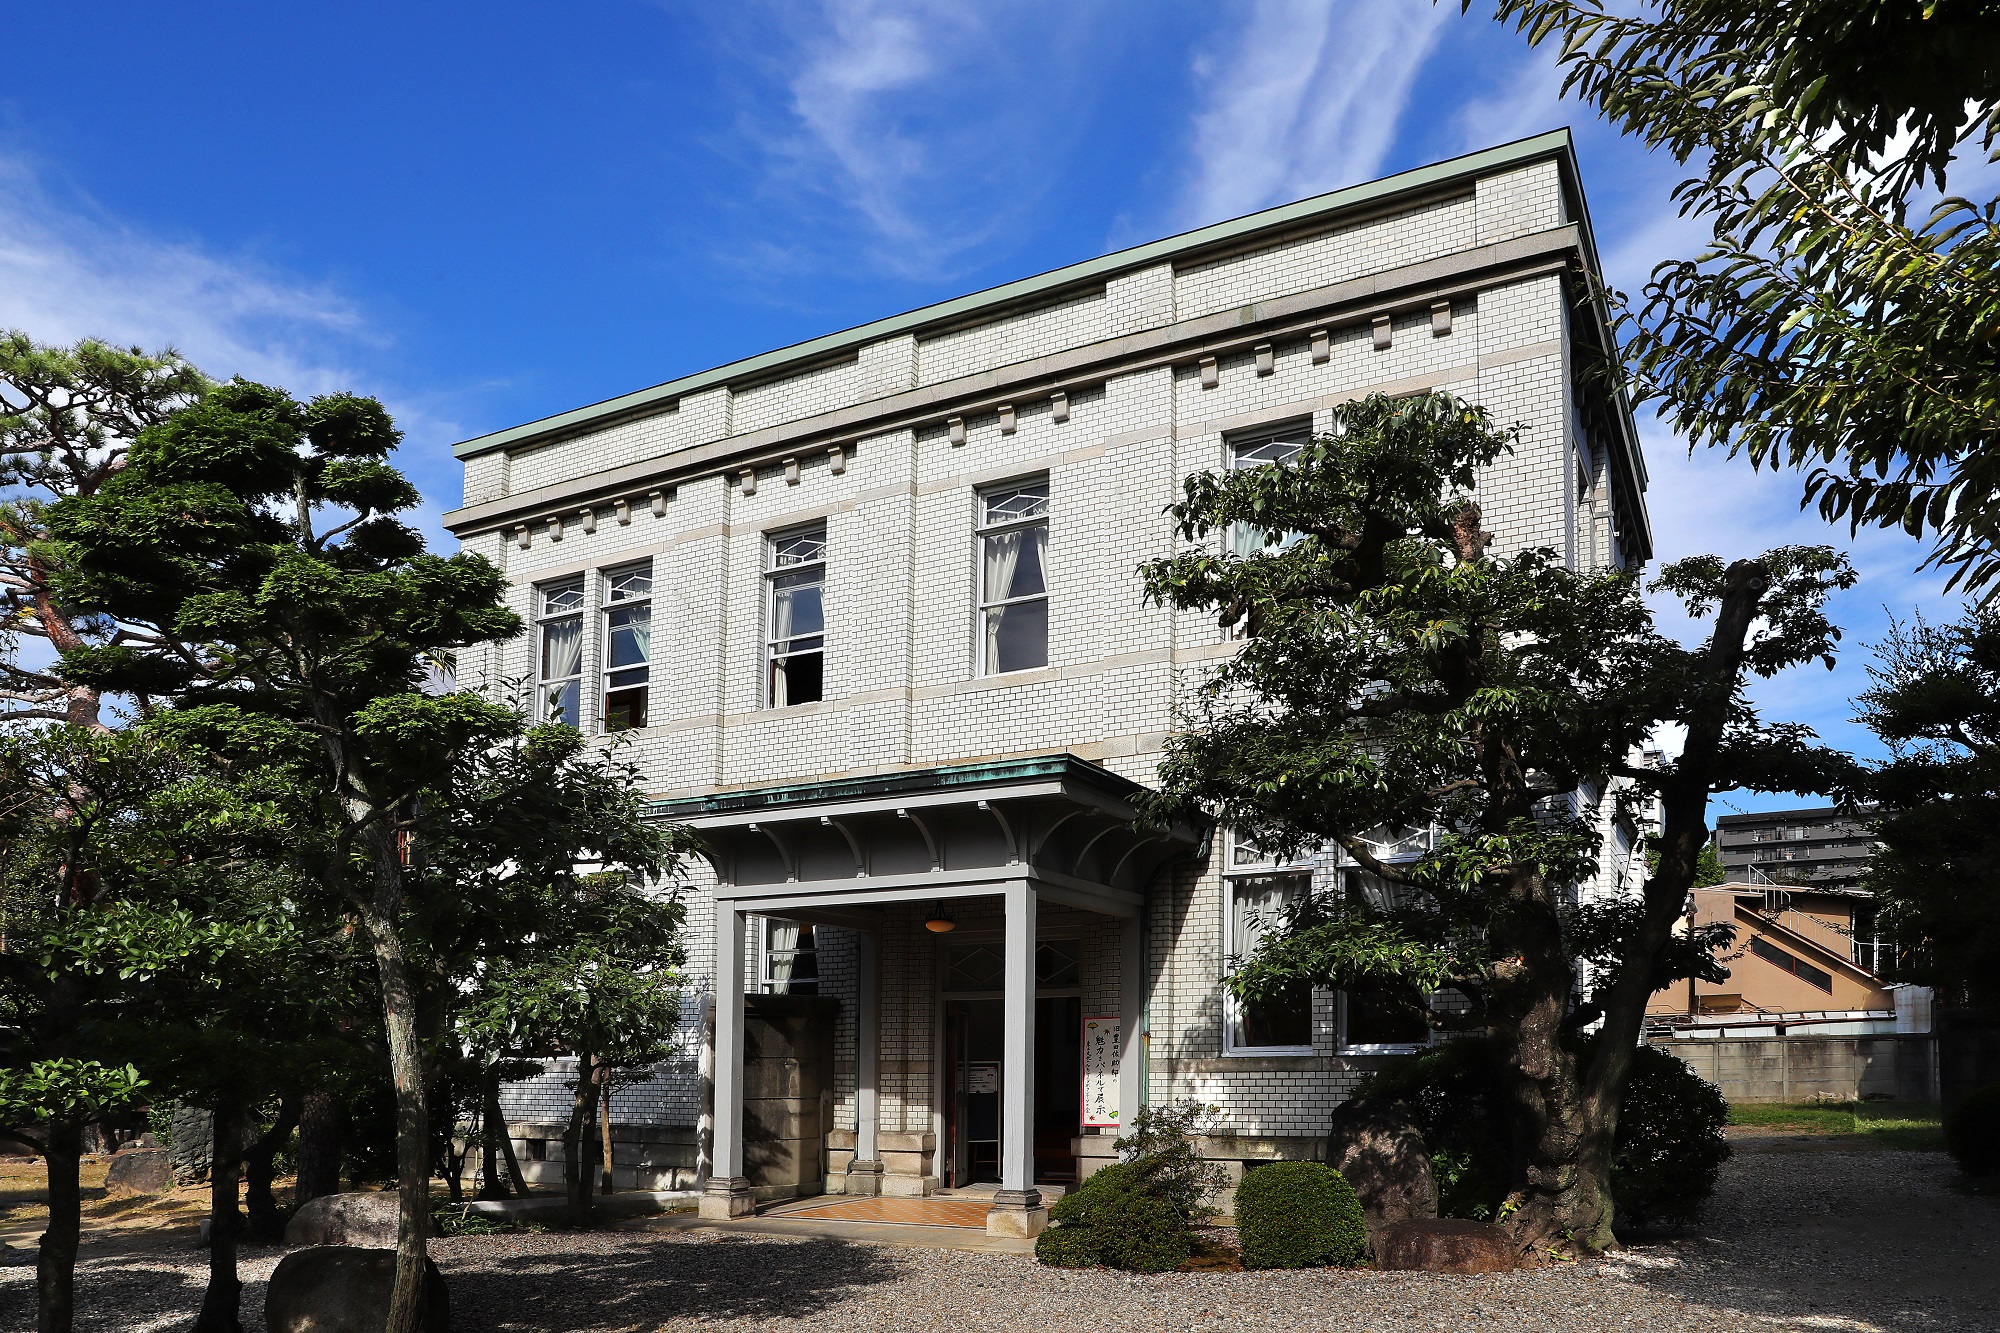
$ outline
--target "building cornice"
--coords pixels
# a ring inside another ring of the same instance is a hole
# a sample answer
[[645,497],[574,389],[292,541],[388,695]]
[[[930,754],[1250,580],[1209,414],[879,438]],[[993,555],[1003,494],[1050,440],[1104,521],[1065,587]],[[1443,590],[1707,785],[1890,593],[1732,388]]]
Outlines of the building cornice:
[[1420,196],[1542,159],[1558,159],[1583,232],[1583,243],[1593,273],[1596,259],[1568,130],[1561,129],[1166,238],[764,353],[593,404],[458,443],[453,452],[462,459],[495,450],[535,444],[599,429],[617,421],[662,411],[685,396],[724,385],[740,386],[841,358],[867,344],[898,336],[925,334],[997,317],[1013,308],[1042,304],[1133,270],[1164,263],[1186,267],[1288,232],[1341,225],[1388,202],[1415,204]]
[[1494,284],[1552,272],[1595,272],[1586,229],[1577,222],[1546,231],[1472,248],[1441,257],[1049,354],[940,383],[920,387],[461,508],[444,515],[444,526],[460,539],[622,499],[632,500],[707,476],[778,464],[894,430],[916,428],[1092,386],[1114,376],[1241,352],[1261,342],[1370,323],[1375,317],[1425,310],[1435,301],[1467,298]]

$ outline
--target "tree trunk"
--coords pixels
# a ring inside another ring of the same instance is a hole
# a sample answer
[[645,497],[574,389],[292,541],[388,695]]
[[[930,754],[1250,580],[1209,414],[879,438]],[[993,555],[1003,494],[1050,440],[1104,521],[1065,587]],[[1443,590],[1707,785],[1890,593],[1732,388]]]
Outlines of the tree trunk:
[[[399,929],[401,869],[391,832],[378,826],[369,831],[387,848],[386,874],[396,881],[397,888],[382,887],[364,917],[378,965],[396,1106],[399,1216],[396,1272],[385,1333],[420,1333],[424,1326],[427,1241],[430,1228],[429,1178],[431,1163],[426,1068],[417,1023],[417,1000]],[[381,848],[375,848],[378,886],[385,873]]]
[[315,1088],[305,1091],[300,1100],[296,1182],[294,1193],[294,1206],[340,1191],[343,1126],[345,1111],[338,1097],[331,1090]]
[[607,1196],[613,1193],[614,1152],[612,1134],[611,1109],[611,1079],[612,1071],[609,1065],[600,1064],[596,1070],[600,1087],[599,1098],[599,1125],[601,1137],[600,1168],[599,1186],[602,1193]]
[[276,1202],[272,1188],[275,1173],[274,1158],[298,1123],[299,1096],[288,1092],[281,1100],[279,1112],[272,1126],[255,1140],[244,1153],[245,1201],[247,1215],[246,1236],[253,1243],[276,1243],[283,1239],[285,1219]]
[[74,1308],[74,1270],[80,1237],[80,1127],[73,1122],[51,1122],[48,1127],[44,1157],[48,1184],[48,1223],[39,1243],[37,1282],[37,1333],[72,1333]]
[[506,1164],[509,1182],[514,1193],[520,1197],[528,1197],[529,1190],[513,1148],[510,1134],[500,1103],[498,1081],[489,1084],[487,1114],[491,1124],[497,1127],[493,1132],[498,1135],[498,1146]]
[[237,1254],[241,1219],[238,1207],[239,1166],[243,1152],[243,1110],[223,1099],[215,1108],[215,1138],[210,1180],[209,1280],[192,1333],[241,1333],[241,1283],[238,1275]]
[[570,1222],[574,1228],[588,1225],[591,1206],[591,1175],[587,1158],[595,1136],[590,1132],[589,1118],[598,1098],[594,1075],[595,1065],[591,1052],[583,1051],[578,1053],[578,1067],[570,1118],[564,1132],[564,1175]]

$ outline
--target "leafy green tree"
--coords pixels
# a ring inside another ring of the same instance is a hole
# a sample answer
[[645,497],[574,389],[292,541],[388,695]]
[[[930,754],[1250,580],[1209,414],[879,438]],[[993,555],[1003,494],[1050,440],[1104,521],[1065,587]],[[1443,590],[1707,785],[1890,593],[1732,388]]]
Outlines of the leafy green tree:
[[[7,938],[0,952],[0,1009],[12,1038],[0,1064],[0,1122],[41,1124],[49,1185],[49,1222],[38,1265],[38,1330],[67,1332],[73,1317],[73,1273],[80,1224],[78,1166],[86,1120],[134,1105],[177,1063],[161,1051],[161,1037],[195,1026],[188,1007],[238,981],[275,970],[297,952],[290,922],[275,896],[242,891],[243,845],[275,840],[271,808],[230,790],[184,751],[142,732],[104,733],[79,725],[62,724],[0,741],[0,790],[6,793],[4,858],[0,863]],[[237,1328],[233,1246],[226,1230],[217,1247],[214,1317],[205,1310],[203,1330]],[[233,1158],[219,1153],[218,1168],[233,1173]]]
[[1885,4],[1877,0],[1809,0],[1782,6],[1751,0],[1657,0],[1608,12],[1599,0],[1497,0],[1497,14],[1539,43],[1558,40],[1566,84],[1620,128],[1694,169],[1675,191],[1682,212],[1712,229],[1703,252],[1657,265],[1625,330],[1627,359],[1640,397],[1661,401],[1666,418],[1693,442],[1723,446],[1761,466],[1809,469],[1806,494],[1826,516],[1934,534],[1932,561],[1974,589],[2000,578],[2000,219],[2000,200],[1947,196],[1929,205],[1929,190],[1948,187],[1947,167],[1992,147],[2000,116],[2000,11],[1988,0]]
[[417,987],[406,946],[407,840],[424,792],[463,754],[519,729],[515,712],[467,693],[425,694],[428,665],[458,650],[518,633],[519,620],[499,603],[503,577],[483,558],[426,554],[420,536],[397,516],[417,502],[416,490],[386,460],[400,436],[380,403],[344,394],[299,403],[280,390],[235,380],[138,435],[119,470],[93,493],[60,501],[46,515],[64,597],[140,634],[125,641],[77,646],[62,655],[65,675],[101,688],[202,704],[218,726],[287,729],[315,751],[326,786],[303,855],[316,882],[354,913],[374,955],[396,1098],[400,1218],[397,1273],[388,1333],[411,1333],[420,1326],[427,1229],[430,1131]]
[[65,679],[49,662],[23,663],[18,640],[41,641],[51,659],[68,649],[117,637],[122,628],[76,610],[55,589],[46,546],[45,509],[65,497],[91,495],[124,466],[127,450],[138,433],[198,398],[207,379],[172,351],[149,355],[87,339],[67,348],[40,345],[21,332],[0,332],[0,606],[4,606],[7,641],[0,659],[0,704],[9,718],[100,726],[102,701],[96,687]]
[[1878,841],[1865,882],[1883,901],[1883,923],[1898,945],[1897,975],[1932,986],[1946,1001],[1989,1007],[2000,1006],[2000,797],[2000,615],[1976,611],[1949,625],[1932,625],[1921,619],[1893,625],[1870,670],[1873,686],[1857,699],[1861,720],[1889,747],[1891,756],[1856,792],[1879,808],[1874,828]]
[[[1717,621],[1708,644],[1687,649],[1656,633],[1633,575],[1569,570],[1547,549],[1495,556],[1472,495],[1480,472],[1511,446],[1480,409],[1438,394],[1367,399],[1336,410],[1335,434],[1312,441],[1291,462],[1190,478],[1172,513],[1191,549],[1141,570],[1151,597],[1178,609],[1216,612],[1244,641],[1206,680],[1160,768],[1165,806],[1208,808],[1267,851],[1335,844],[1359,867],[1343,886],[1291,904],[1230,983],[1246,1001],[1271,999],[1306,985],[1457,989],[1503,1053],[1516,1152],[1509,1222],[1526,1248],[1562,1243],[1590,1252],[1614,1243],[1609,1188],[1618,1106],[1648,995],[1703,962],[1676,931],[1706,838],[1706,797],[1721,787],[1816,790],[1839,760],[1811,748],[1802,728],[1762,723],[1743,695],[1745,672],[1768,674],[1832,651],[1820,600],[1852,577],[1829,551],[1791,549],[1727,567],[1703,557],[1670,568],[1660,583]],[[1640,901],[1619,913],[1599,959],[1589,1011],[1571,1011],[1579,944],[1569,890],[1593,870],[1598,849],[1584,806],[1614,778],[1653,794],[1663,810],[1659,865]],[[1665,722],[1688,728],[1683,755],[1657,768],[1630,762],[1644,740]],[[1385,830],[1439,829],[1433,848],[1407,864],[1378,851]],[[1601,1017],[1606,1038],[1587,1067],[1578,1061],[1570,1030],[1585,1017]],[[1210,539],[1240,526],[1268,535],[1261,551]]]

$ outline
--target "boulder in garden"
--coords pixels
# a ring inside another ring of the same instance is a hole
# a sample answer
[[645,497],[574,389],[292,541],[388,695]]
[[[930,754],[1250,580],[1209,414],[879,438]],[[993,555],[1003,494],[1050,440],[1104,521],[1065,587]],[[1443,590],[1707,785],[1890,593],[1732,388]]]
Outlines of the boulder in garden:
[[287,1247],[318,1246],[357,1246],[367,1248],[394,1248],[398,1238],[399,1196],[395,1191],[328,1194],[308,1201],[292,1216],[284,1232]]
[[1511,1271],[1521,1266],[1521,1256],[1512,1238],[1501,1228],[1489,1223],[1461,1219],[1427,1218],[1386,1223],[1374,1237],[1375,1261],[1378,1269],[1465,1274]]
[[159,1148],[126,1148],[112,1155],[103,1186],[108,1198],[123,1198],[161,1194],[174,1185],[174,1173],[169,1153]]
[[[271,1274],[265,1305],[265,1322],[268,1333],[379,1333],[386,1324],[397,1258],[393,1249],[320,1246],[288,1254]],[[424,1333],[445,1333],[449,1328],[448,1296],[445,1282],[435,1265],[427,1260]]]
[[1371,1236],[1389,1222],[1437,1217],[1438,1194],[1428,1151],[1419,1127],[1403,1102],[1388,1098],[1360,1096],[1337,1106],[1330,1120],[1326,1161],[1353,1186],[1362,1207]]

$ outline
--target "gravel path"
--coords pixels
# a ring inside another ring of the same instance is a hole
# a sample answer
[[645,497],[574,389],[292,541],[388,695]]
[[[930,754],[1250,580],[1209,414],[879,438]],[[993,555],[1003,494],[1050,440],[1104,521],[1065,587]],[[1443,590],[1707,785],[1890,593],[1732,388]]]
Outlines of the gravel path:
[[[1698,1235],[1640,1245],[1605,1262],[1478,1278],[1363,1272],[1135,1275],[1046,1269],[1015,1257],[752,1236],[636,1231],[452,1239],[434,1243],[437,1259],[453,1280],[455,1326],[470,1333],[568,1333],[572,1330],[953,1330],[1349,1330],[1392,1333],[1501,1329],[1586,1333],[1652,1329],[1705,1333],[1848,1330],[1858,1333],[2000,1333],[2000,1198],[1968,1196],[1942,1154],[1809,1149],[1744,1142]],[[86,1260],[81,1330],[158,1333],[187,1328],[205,1276],[200,1255],[166,1250]],[[29,1327],[32,1268],[0,1268],[0,1331]],[[261,1333],[262,1283],[281,1252],[261,1249],[244,1254],[246,1328]]]

